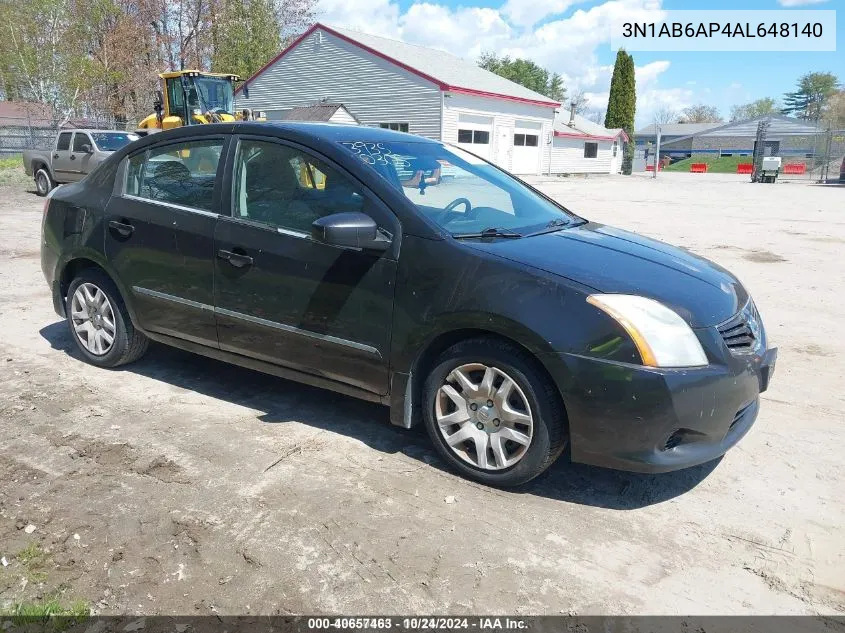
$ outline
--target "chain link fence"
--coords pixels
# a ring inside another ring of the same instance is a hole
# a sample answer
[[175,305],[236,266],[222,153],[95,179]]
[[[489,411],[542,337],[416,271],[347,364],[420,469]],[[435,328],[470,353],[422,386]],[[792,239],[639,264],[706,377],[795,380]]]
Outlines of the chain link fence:
[[18,154],[28,149],[52,149],[57,133],[61,130],[84,128],[89,129],[113,129],[126,130],[126,123],[107,119],[97,120],[88,119],[82,120],[72,120],[62,125],[57,122],[51,122],[44,120],[35,120],[28,118],[21,118],[1,117],[0,122],[0,157]]
[[839,181],[841,163],[845,157],[845,130],[830,130],[819,130],[818,134],[791,138],[789,142],[779,141],[766,141],[765,155],[781,157],[781,168],[778,179],[783,181],[824,182]]

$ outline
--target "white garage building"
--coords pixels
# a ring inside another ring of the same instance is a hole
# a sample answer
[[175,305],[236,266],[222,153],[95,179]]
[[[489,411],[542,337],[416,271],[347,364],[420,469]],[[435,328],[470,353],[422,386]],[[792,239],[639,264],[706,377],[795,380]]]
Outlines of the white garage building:
[[[548,174],[551,160],[552,173],[597,171],[600,165],[613,174],[611,161],[584,157],[582,167],[573,148],[580,142],[582,157],[593,152],[585,150],[585,139],[571,136],[557,136],[558,132],[591,137],[579,124],[576,130],[555,121],[559,103],[446,52],[317,23],[245,82],[236,93],[236,107],[264,111],[269,120],[283,120],[289,110],[322,102],[340,103],[364,125],[385,127],[457,144],[517,174]],[[605,131],[603,142],[608,150],[595,155],[610,155],[611,131]]]

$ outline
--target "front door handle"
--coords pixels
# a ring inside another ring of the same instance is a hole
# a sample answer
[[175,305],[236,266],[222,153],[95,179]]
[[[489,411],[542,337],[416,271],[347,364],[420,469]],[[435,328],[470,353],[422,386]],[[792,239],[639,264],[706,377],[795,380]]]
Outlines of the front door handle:
[[58,159],[59,158],[59,154],[58,153],[54,153],[53,156],[54,159]]
[[70,156],[70,160],[75,160],[75,158],[76,158],[74,154],[71,154]]
[[130,224],[125,223],[115,220],[111,220],[113,221],[109,221],[109,227],[115,231],[119,234],[124,237],[129,237],[134,231],[134,226]]
[[227,261],[233,266],[237,268],[241,268],[252,265],[254,261],[251,256],[241,253],[220,249],[217,253],[218,257]]

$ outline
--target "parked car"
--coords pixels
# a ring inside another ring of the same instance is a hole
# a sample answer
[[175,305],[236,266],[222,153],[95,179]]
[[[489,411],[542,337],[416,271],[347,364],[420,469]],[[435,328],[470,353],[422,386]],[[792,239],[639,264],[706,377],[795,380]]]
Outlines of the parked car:
[[[150,340],[389,406],[391,422],[407,428],[422,422],[442,458],[465,476],[493,485],[519,485],[542,473],[569,445],[573,461],[643,472],[670,471],[715,459],[741,439],[753,424],[777,359],[752,299],[737,277],[712,262],[661,242],[583,219],[501,169],[456,147],[390,130],[339,125],[287,122],[197,126],[154,134],[114,153],[86,180],[59,188],[46,203],[41,258],[57,314],[64,316],[81,357],[99,367],[117,367],[142,357]],[[447,162],[455,178],[428,178],[430,166]],[[426,178],[399,178],[422,171]]]
[[136,134],[115,130],[64,130],[58,133],[52,150],[27,150],[23,152],[23,161],[26,174],[34,178],[37,193],[45,197],[56,185],[80,180],[115,151],[140,137]]

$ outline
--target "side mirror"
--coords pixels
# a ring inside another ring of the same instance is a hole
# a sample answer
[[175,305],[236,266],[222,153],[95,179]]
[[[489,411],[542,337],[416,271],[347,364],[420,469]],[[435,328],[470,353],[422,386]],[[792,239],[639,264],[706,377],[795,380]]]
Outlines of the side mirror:
[[84,153],[89,154],[93,153],[93,150],[91,145],[86,143],[81,146],[81,151]]
[[164,99],[161,90],[156,90],[156,98],[154,102],[153,108],[157,113],[163,110]]
[[334,214],[320,218],[312,224],[312,239],[319,242],[335,246],[366,250],[385,251],[390,245],[392,239],[380,233],[374,220],[365,214],[357,212],[347,212]]

